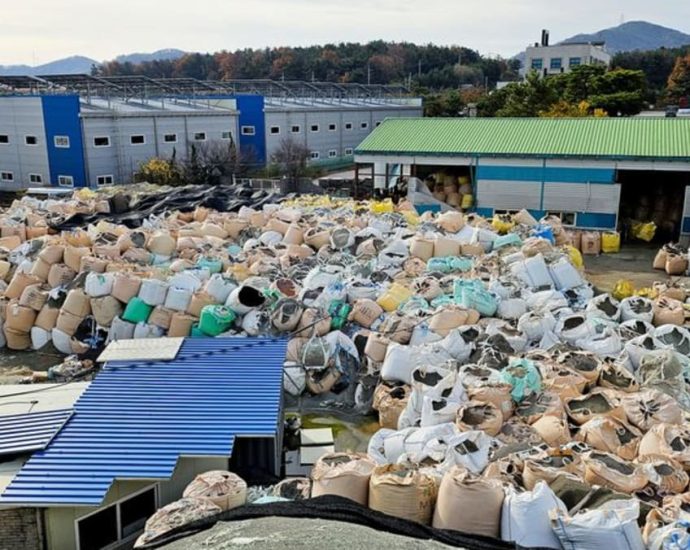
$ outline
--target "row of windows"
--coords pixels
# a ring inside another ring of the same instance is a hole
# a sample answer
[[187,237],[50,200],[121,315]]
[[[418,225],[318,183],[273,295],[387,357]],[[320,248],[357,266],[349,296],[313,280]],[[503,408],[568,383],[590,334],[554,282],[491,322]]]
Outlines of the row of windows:
[[[93,138],[93,146],[97,148],[112,146],[110,136],[97,136]],[[130,145],[146,145],[146,135],[137,134],[135,135],[130,135]],[[163,142],[173,144],[178,142],[178,134],[174,133],[163,135]],[[193,141],[207,141],[207,132],[197,132],[193,134]],[[232,132],[228,131],[225,131],[221,133],[221,140],[232,140]]]
[[[562,58],[551,58],[549,61],[550,65],[550,69],[555,70],[560,70],[563,66],[563,62]],[[543,67],[543,58],[532,58],[531,68],[537,70],[541,70]],[[573,67],[578,66],[582,64],[582,57],[570,57],[569,60],[569,67]]]
[[[269,134],[274,135],[279,135],[281,132],[281,126],[271,126],[269,129]],[[298,134],[302,132],[302,129],[300,125],[292,125],[290,128],[290,133],[294,134]],[[309,128],[310,132],[315,133],[320,131],[320,124],[312,124]],[[328,131],[333,132],[337,131],[337,124],[331,122],[328,126]],[[365,121],[360,123],[360,128],[365,130],[369,128],[369,123]],[[353,130],[353,123],[349,122],[344,125],[345,130]],[[375,124],[377,128],[382,122],[378,121]]]
[[[62,175],[58,175],[58,185],[72,188],[74,184],[74,180],[72,176]],[[2,171],[0,174],[0,182],[7,183],[11,183],[15,181],[14,173],[10,171]],[[34,173],[29,175],[29,182],[32,184],[44,184],[43,175]],[[110,183],[112,183],[112,176],[105,176],[110,178]]]
[[[328,151],[328,158],[338,158],[338,150],[332,149]],[[316,151],[312,151],[310,154],[310,158],[313,160],[317,160],[321,158],[320,152]],[[347,148],[343,150],[345,156],[352,156],[354,152],[352,148]]]
[[[24,143],[30,146],[34,146],[38,145],[38,140],[36,136],[32,135],[24,135]],[[0,134],[0,145],[10,144],[10,139],[9,135],[5,134]],[[64,137],[63,135],[59,137]]]

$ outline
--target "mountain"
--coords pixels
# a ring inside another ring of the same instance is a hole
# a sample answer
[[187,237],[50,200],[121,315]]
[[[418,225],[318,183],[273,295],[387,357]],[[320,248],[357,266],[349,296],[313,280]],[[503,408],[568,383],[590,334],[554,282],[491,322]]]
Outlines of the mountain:
[[618,26],[606,29],[590,34],[579,34],[562,41],[562,43],[583,42],[604,41],[609,52],[611,53],[626,52],[636,50],[652,50],[664,47],[669,48],[684,46],[690,44],[690,35],[673,29],[643,21],[631,21]]
[[[0,75],[5,76],[26,75],[82,74],[89,74],[93,65],[98,65],[101,63],[93,59],[82,56],[73,56],[33,67],[26,65],[14,65],[4,66],[0,65]],[[151,53],[136,53],[118,56],[116,60],[122,63],[126,62],[139,63],[146,61],[161,60],[172,60],[177,59],[186,53],[176,49],[164,49]]]
[[149,53],[135,53],[127,55],[121,55],[115,58],[115,61],[122,63],[133,63],[133,64],[145,62],[165,60],[174,60],[178,59],[187,53],[187,52],[177,49],[164,49]]

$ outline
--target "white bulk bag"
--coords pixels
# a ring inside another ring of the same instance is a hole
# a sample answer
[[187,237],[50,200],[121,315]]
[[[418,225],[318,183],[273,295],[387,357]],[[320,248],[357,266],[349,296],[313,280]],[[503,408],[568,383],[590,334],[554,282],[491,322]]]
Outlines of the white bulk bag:
[[378,464],[383,465],[389,463],[385,453],[385,445],[384,443],[387,437],[397,433],[396,430],[382,428],[372,435],[368,444],[367,454],[371,458]]
[[545,481],[539,481],[532,491],[518,493],[511,485],[505,489],[506,495],[502,506],[501,529],[501,537],[504,541],[513,542],[522,547],[530,548],[532,547],[561,549],[561,544],[551,528],[549,513],[553,511],[567,514],[567,509],[564,503],[554,494]]
[[213,298],[216,303],[225,303],[230,293],[239,286],[232,280],[225,277],[221,273],[217,273],[212,275],[206,283],[205,287],[205,291]]
[[588,317],[613,321],[615,322],[619,320],[621,314],[619,302],[608,294],[603,294],[590,300],[586,308],[586,312]]
[[188,290],[192,293],[200,289],[202,285],[202,281],[192,271],[183,271],[172,276],[168,281],[170,287],[175,287],[175,288]]
[[380,287],[369,281],[357,280],[346,283],[345,288],[348,302],[352,304],[356,301],[362,299],[367,299],[376,300],[380,292]]
[[650,335],[642,335],[632,339],[624,344],[624,350],[628,357],[630,363],[633,368],[633,372],[635,372],[639,369],[643,356],[652,351],[663,347],[664,346]]
[[549,266],[549,272],[558,290],[567,290],[581,285],[585,282],[578,271],[569,260],[568,258],[563,257]]
[[267,231],[260,235],[259,239],[260,243],[266,246],[270,246],[275,245],[279,243],[283,240],[283,235],[276,231]]
[[543,257],[540,253],[522,262],[516,262],[510,265],[511,273],[522,281],[531,288],[542,288],[546,287],[553,288],[553,281]]
[[424,321],[415,326],[412,332],[412,335],[409,344],[411,346],[419,346],[425,344],[437,342],[443,340],[443,337],[429,328],[428,322]]
[[674,325],[662,325],[655,328],[653,335],[655,339],[659,342],[660,346],[665,348],[672,349],[681,354],[686,356],[690,355],[690,331],[682,327]]
[[564,548],[571,549],[639,550],[644,550],[645,546],[637,522],[640,511],[639,502],[636,498],[628,500],[615,500],[607,502],[600,507],[596,509],[570,516],[565,511],[557,510],[550,513],[552,528]]
[[267,330],[269,330],[271,322],[269,313],[262,310],[255,309],[250,311],[242,317],[241,328],[250,336],[257,336],[263,333]]
[[31,334],[32,350],[40,350],[52,340],[52,336],[51,331],[48,331],[40,327],[35,326],[31,328]]
[[182,312],[186,311],[190,303],[193,293],[191,290],[183,288],[173,287],[169,287],[164,304],[164,307],[172,310]]
[[283,371],[283,389],[289,394],[296,397],[300,396],[304,391],[306,387],[306,372],[303,366],[296,363],[288,362],[284,364]]
[[621,315],[621,320],[624,322],[634,320],[638,320],[650,323],[652,322],[654,316],[653,307],[653,302],[648,298],[637,296],[632,296],[622,300],[620,305]]
[[494,278],[489,282],[488,289],[491,293],[492,292],[497,295],[501,300],[508,299],[515,295],[519,289],[517,285],[511,280],[498,279]]
[[506,320],[516,320],[518,319],[527,312],[527,305],[524,299],[518,298],[510,298],[506,299],[503,299],[498,303],[497,316]]
[[526,336],[529,342],[539,342],[547,331],[553,331],[556,325],[556,320],[552,314],[547,310],[542,313],[535,311],[529,311],[519,318],[517,328],[521,332]]
[[623,350],[622,342],[617,332],[614,329],[606,327],[601,333],[576,341],[576,345],[583,349],[594,353],[602,357],[616,357]]
[[133,336],[136,339],[144,339],[159,338],[164,336],[165,332],[163,329],[157,326],[146,323],[137,323],[134,329]]
[[450,354],[444,349],[440,342],[413,347],[392,342],[387,349],[381,371],[381,377],[387,381],[400,381],[410,385],[412,372],[417,366],[424,365],[441,365],[451,358]]
[[582,314],[566,315],[559,319],[554,330],[555,334],[561,339],[566,342],[574,344],[579,340],[585,340],[596,335],[596,326],[594,322]]
[[112,273],[99,273],[91,272],[86,275],[84,291],[92,298],[102,297],[111,294],[113,288],[114,276]]
[[682,518],[669,524],[654,530],[649,536],[647,546],[649,550],[684,550],[690,548],[690,520]]
[[519,353],[525,350],[528,340],[526,336],[503,321],[497,320],[492,320],[486,327],[485,332],[488,336],[497,335],[502,335],[512,348],[514,352]]
[[59,352],[70,356],[73,352],[71,343],[73,337],[56,328],[51,331],[51,336],[53,345]]
[[475,341],[479,333],[478,327],[472,326],[465,326],[451,330],[446,337],[441,340],[440,345],[449,353],[452,358],[462,364],[466,363],[469,359],[471,354],[475,348]]
[[[129,339],[132,339],[134,335],[135,325],[134,324],[123,320],[119,317],[115,317],[112,322],[109,332],[107,342]],[[55,330],[53,330],[53,340],[55,343]]]
[[538,292],[524,291],[523,294],[523,299],[525,299],[530,310],[542,310],[553,311],[560,308],[568,307],[569,303],[565,296],[561,292],[553,290],[547,290]]
[[445,459],[443,465],[443,469],[449,469],[453,466],[458,465],[464,467],[472,473],[476,475],[481,474],[489,463],[489,454],[496,440],[480,430],[474,430],[457,434],[451,437],[446,440],[447,446]]
[[156,279],[146,279],[142,281],[138,296],[147,305],[155,307],[164,304],[168,288],[168,283]]

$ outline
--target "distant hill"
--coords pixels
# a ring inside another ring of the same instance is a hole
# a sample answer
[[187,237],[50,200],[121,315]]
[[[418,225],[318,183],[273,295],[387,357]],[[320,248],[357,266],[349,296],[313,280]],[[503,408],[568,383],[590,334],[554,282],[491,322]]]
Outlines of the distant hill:
[[669,48],[679,47],[690,44],[690,35],[679,31],[644,21],[631,21],[618,26],[606,29],[590,34],[579,34],[562,41],[562,43],[604,41],[609,52],[614,53],[638,50],[652,50],[664,47]]
[[[0,66],[0,75],[6,76],[11,75],[43,75],[66,74],[77,74],[90,73],[93,65],[100,65],[100,62],[90,58],[82,56],[73,56],[66,58],[53,61],[45,64],[32,67],[27,65],[20,65]],[[147,61],[162,60],[174,60],[183,56],[186,52],[176,49],[164,49],[151,53],[136,53],[118,56],[116,60],[122,63],[130,62],[135,64]]]

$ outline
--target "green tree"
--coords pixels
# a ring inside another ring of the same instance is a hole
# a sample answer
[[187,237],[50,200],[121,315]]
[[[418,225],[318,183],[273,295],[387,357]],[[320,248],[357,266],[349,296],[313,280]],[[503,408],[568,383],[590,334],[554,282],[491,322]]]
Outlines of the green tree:
[[536,71],[531,71],[527,76],[524,83],[517,85],[512,85],[505,88],[509,91],[504,105],[497,111],[496,116],[503,117],[534,117],[538,116],[540,112],[547,110],[558,100],[558,96],[554,87],[548,78],[541,78]]

